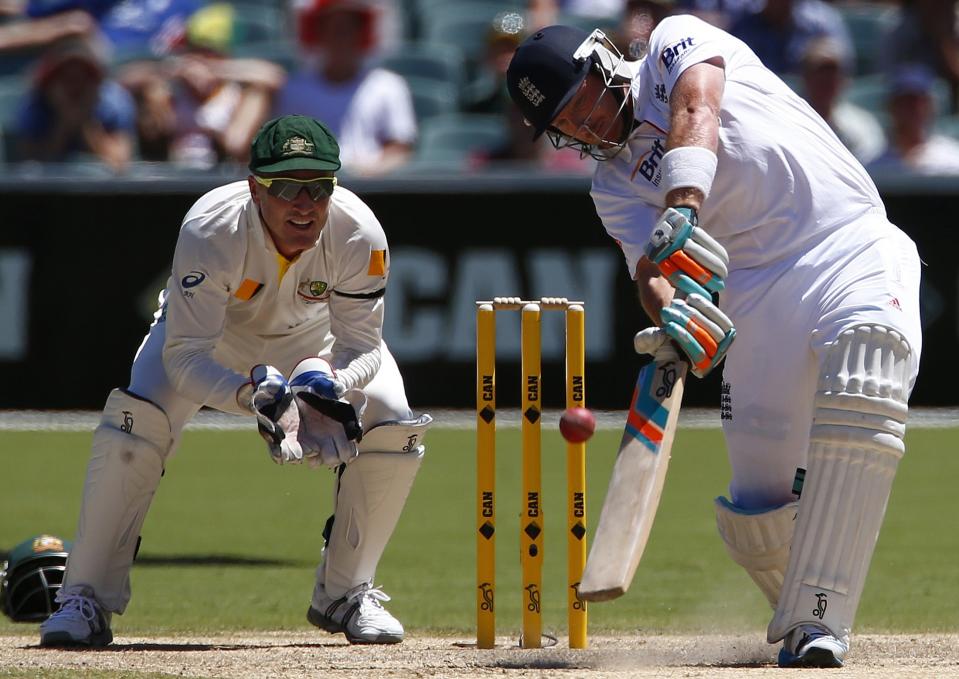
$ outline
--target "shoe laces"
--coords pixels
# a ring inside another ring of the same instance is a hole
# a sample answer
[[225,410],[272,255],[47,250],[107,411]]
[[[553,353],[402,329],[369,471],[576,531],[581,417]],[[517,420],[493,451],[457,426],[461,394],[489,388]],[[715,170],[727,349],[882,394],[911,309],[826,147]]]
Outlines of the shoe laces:
[[359,599],[361,608],[367,605],[380,609],[384,608],[380,602],[388,602],[392,598],[379,588],[364,583],[347,593],[346,598],[350,601]]
[[838,644],[843,641],[833,635],[831,631],[815,625],[802,625],[794,631],[794,635],[793,639],[794,643],[794,652],[798,652],[812,642],[817,639],[824,637],[835,639]]
[[79,594],[65,593],[61,590],[59,590],[55,599],[61,606],[56,614],[73,617],[80,617],[87,622],[92,623],[98,618],[98,609],[93,599],[89,597]]

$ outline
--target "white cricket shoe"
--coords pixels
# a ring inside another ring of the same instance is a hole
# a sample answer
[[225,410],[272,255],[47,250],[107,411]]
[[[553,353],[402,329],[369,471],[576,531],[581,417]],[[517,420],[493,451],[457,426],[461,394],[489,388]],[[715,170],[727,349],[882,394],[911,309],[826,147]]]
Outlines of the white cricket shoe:
[[806,667],[821,668],[837,668],[843,666],[845,656],[849,648],[848,637],[838,638],[823,628],[812,625],[801,625],[786,636],[778,657],[778,663],[780,667],[789,668]]
[[104,611],[92,596],[92,590],[84,588],[74,592],[67,593],[60,589],[55,599],[61,607],[40,625],[41,634],[40,647],[78,646],[102,647],[112,643],[113,637],[110,627],[111,614]]
[[335,633],[344,633],[350,644],[390,644],[402,642],[404,635],[404,629],[400,622],[395,618],[382,606],[381,602],[389,601],[390,597],[380,590],[367,583],[363,583],[347,592],[343,597],[335,600],[327,596],[323,586],[317,583],[307,617],[310,623],[328,632]]

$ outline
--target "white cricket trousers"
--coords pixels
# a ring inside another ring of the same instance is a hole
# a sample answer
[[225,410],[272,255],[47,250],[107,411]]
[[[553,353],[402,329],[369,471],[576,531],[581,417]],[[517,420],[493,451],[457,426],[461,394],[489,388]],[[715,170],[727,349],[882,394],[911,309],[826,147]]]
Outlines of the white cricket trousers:
[[856,325],[875,324],[897,330],[912,346],[910,391],[917,377],[922,338],[919,313],[920,262],[914,242],[879,213],[871,213],[833,232],[800,253],[765,267],[730,272],[720,304],[735,324],[738,333],[725,361],[723,372],[722,419],[732,473],[729,491],[733,503],[745,509],[768,508],[796,500],[792,490],[797,468],[806,468],[806,458],[820,366],[827,344],[835,341],[841,332]]

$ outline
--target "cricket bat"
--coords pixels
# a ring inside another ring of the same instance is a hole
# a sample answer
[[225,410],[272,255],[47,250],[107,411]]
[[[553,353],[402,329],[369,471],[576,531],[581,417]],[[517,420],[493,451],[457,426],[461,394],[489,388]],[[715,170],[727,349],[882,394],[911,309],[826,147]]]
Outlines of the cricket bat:
[[628,589],[645,548],[660,500],[677,423],[688,365],[670,352],[661,352],[656,359],[642,368],[638,376],[623,435],[597,528],[579,589],[580,596],[587,601],[604,601],[622,596]]

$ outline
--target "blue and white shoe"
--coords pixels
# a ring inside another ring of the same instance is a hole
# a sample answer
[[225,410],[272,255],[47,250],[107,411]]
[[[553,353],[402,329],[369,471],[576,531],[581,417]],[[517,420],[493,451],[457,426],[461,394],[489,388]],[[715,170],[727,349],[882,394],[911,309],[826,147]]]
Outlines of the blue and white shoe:
[[82,646],[101,647],[111,644],[113,637],[110,627],[111,614],[103,610],[92,595],[92,591],[85,588],[78,591],[69,593],[59,590],[55,599],[61,607],[40,625],[41,636],[40,646],[47,647]]
[[315,588],[312,601],[306,617],[310,623],[330,633],[343,633],[351,644],[393,644],[402,642],[404,637],[404,628],[380,603],[389,601],[390,597],[377,588],[371,587],[368,583],[364,583],[348,591],[343,597],[334,600],[327,595],[324,586],[318,583]]
[[799,668],[803,667],[822,668],[837,668],[843,666],[845,656],[849,648],[848,637],[838,638],[823,628],[811,625],[802,625],[792,631],[785,637],[783,648],[779,651],[778,666],[785,668]]

